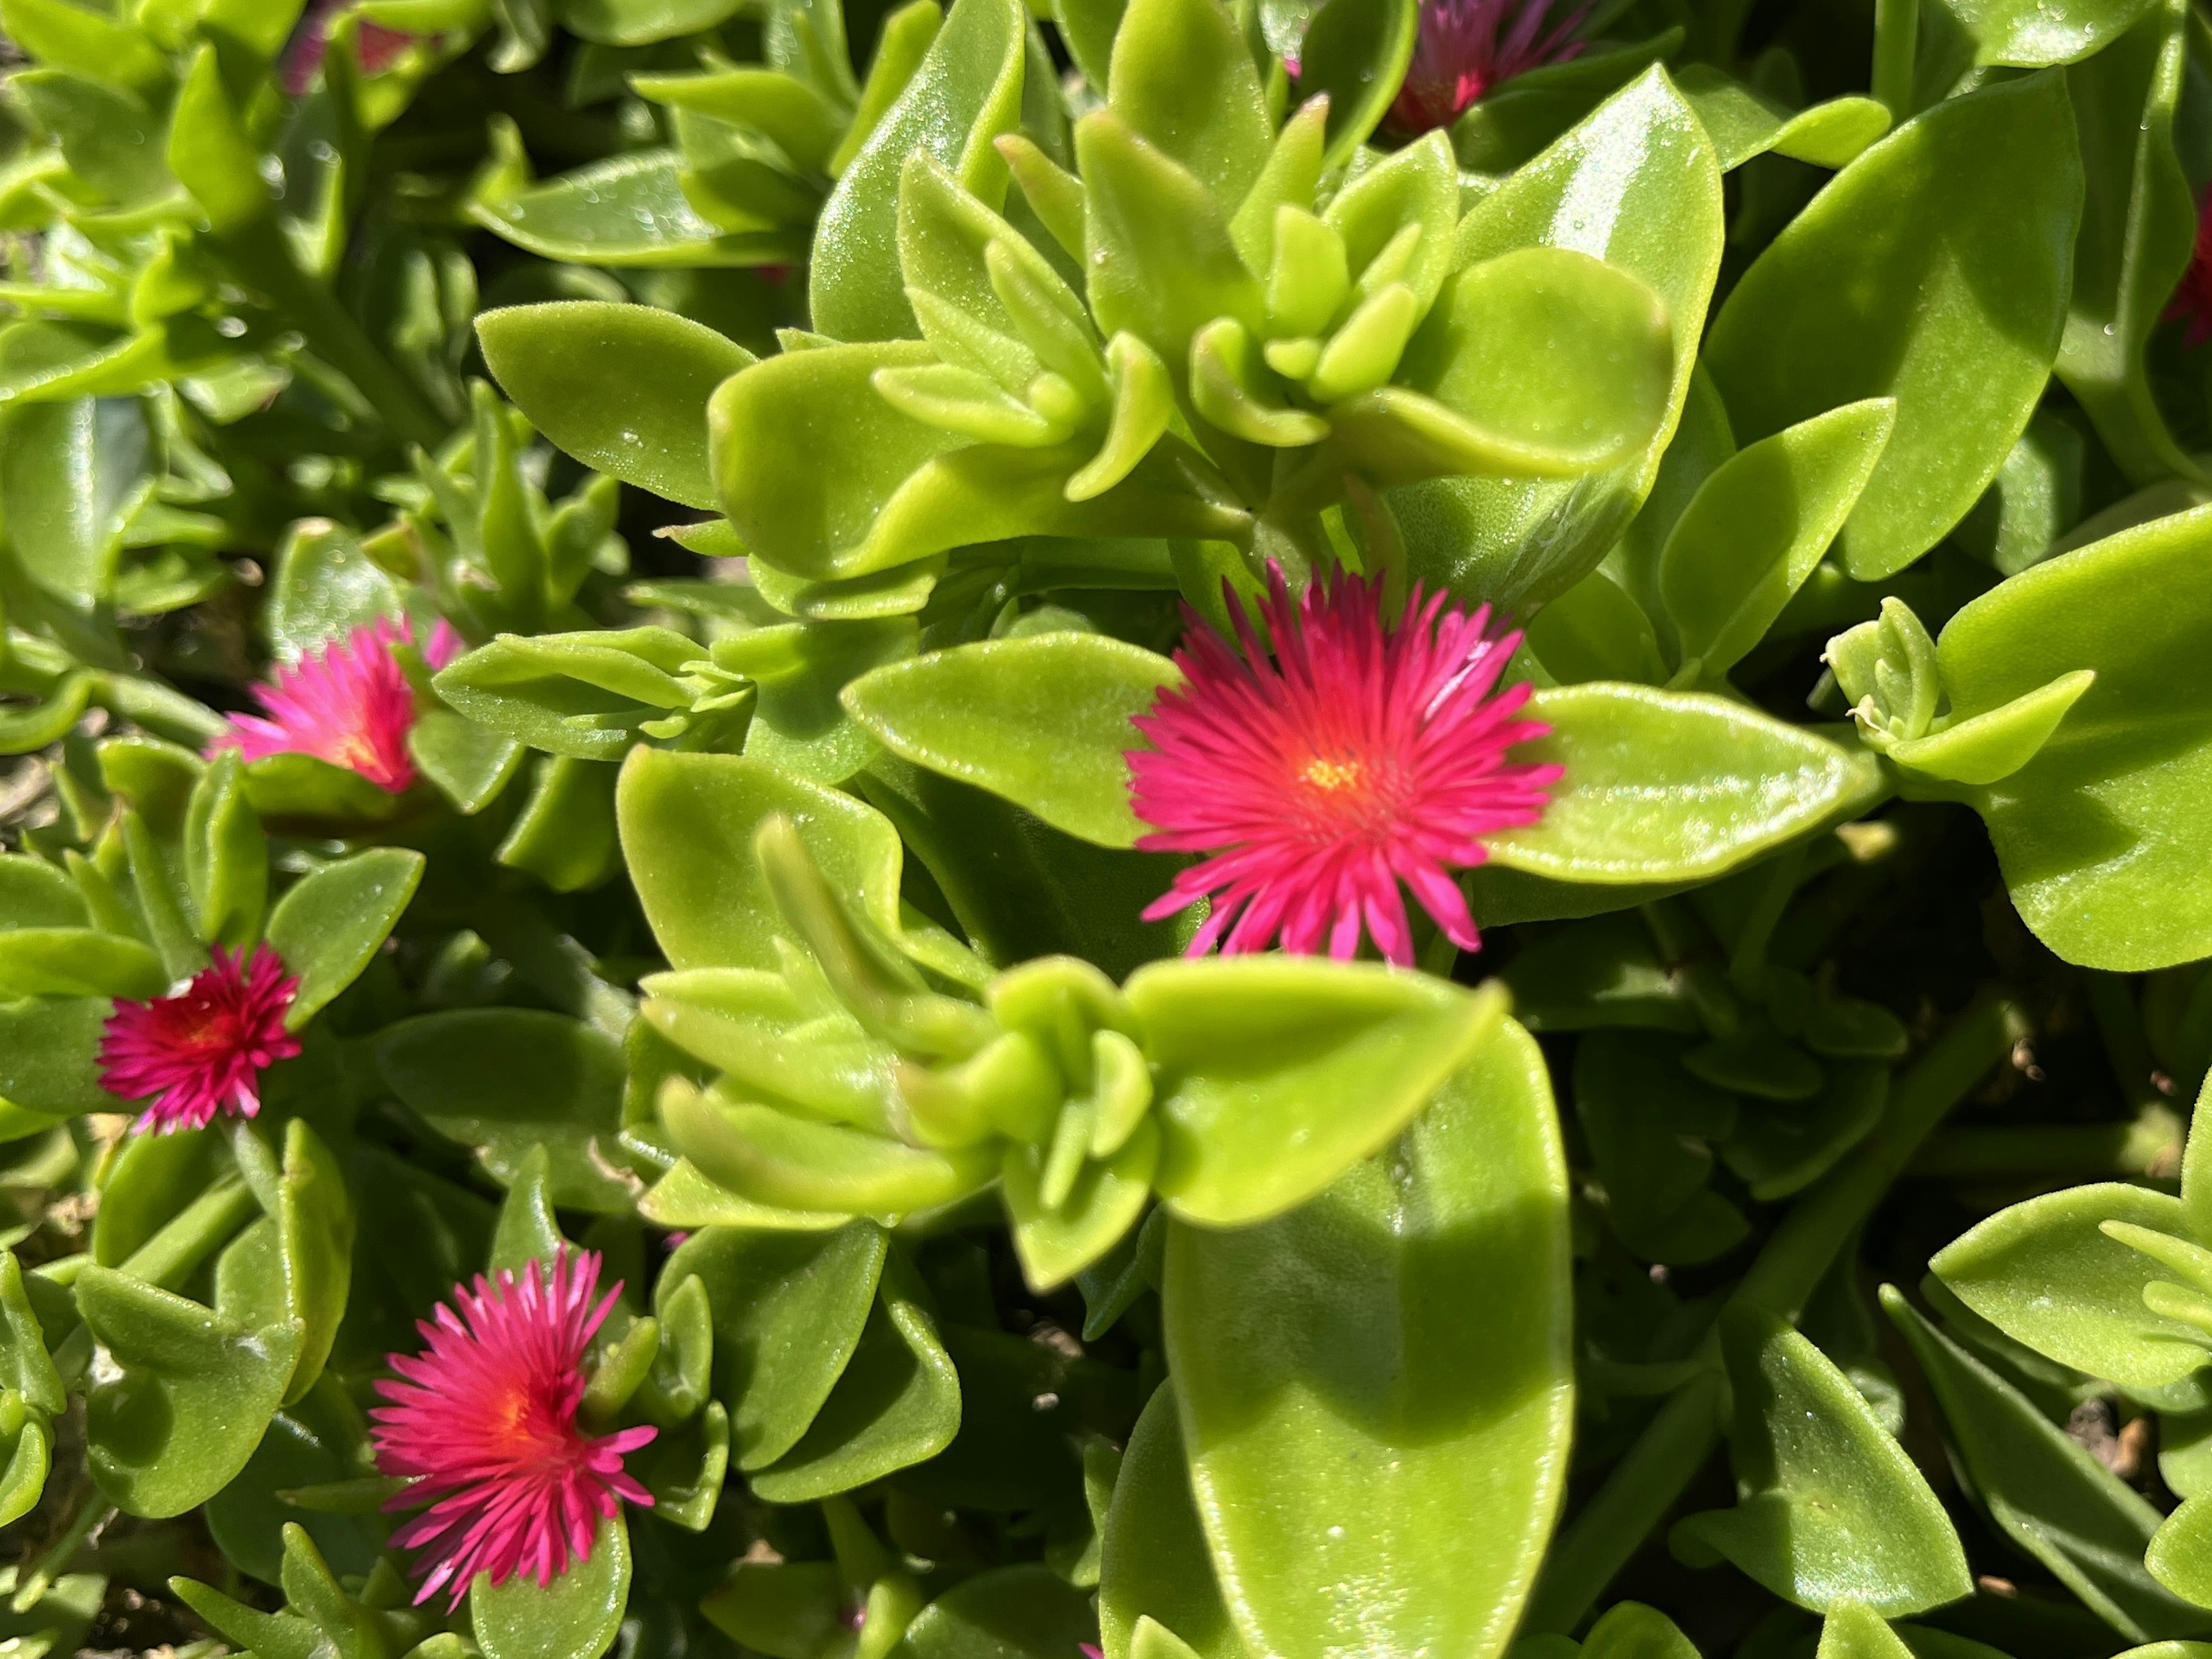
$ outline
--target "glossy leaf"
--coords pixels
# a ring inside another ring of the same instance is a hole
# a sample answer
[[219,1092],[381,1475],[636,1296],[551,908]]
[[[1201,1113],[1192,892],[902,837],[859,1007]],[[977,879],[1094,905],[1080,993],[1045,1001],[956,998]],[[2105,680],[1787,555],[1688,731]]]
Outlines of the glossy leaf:
[[[1569,1332],[1561,1287],[1568,1269],[1565,1176],[1540,1054],[1525,1032],[1502,1023],[1395,1149],[1353,1170],[1308,1207],[1261,1226],[1218,1232],[1175,1224],[1168,1242],[1163,1310],[1196,1504],[1228,1604],[1248,1645],[1262,1653],[1353,1647],[1373,1655],[1502,1651],[1536,1571],[1563,1490],[1571,1398]],[[1358,1599],[1340,1593],[1347,1581],[1369,1587]]]
[[1372,967],[1282,956],[1150,963],[1124,988],[1153,1066],[1163,1145],[1154,1184],[1176,1215],[1202,1226],[1239,1226],[1279,1213],[1310,1198],[1386,1144],[1462,1069],[1494,1040],[1504,1019],[1503,998],[1493,990],[1471,994],[1420,976]]
[[753,354],[699,322],[651,307],[578,301],[485,312],[476,322],[488,365],[507,394],[552,442],[592,467],[687,506],[709,509],[716,505],[706,444],[706,408],[717,385],[755,361]]
[[1516,758],[1559,763],[1566,769],[1540,823],[1489,838],[1492,859],[1504,866],[1560,880],[1600,883],[1650,883],[1711,877],[1879,799],[1882,787],[1870,759],[1719,697],[1618,684],[1592,684],[1537,692],[1527,705],[1528,715],[1552,726],[1552,734],[1515,750]]
[[1714,323],[1705,356],[1740,436],[1757,438],[1857,398],[1894,398],[1897,421],[1888,445],[1839,539],[1843,563],[1857,580],[1885,577],[1916,560],[1973,507],[2027,424],[2054,362],[2065,316],[2081,168],[2062,79],[2045,76],[1997,86],[1936,106],[1866,151],[1775,240],[1731,294]]
[[497,1587],[480,1574],[470,1588],[469,1609],[477,1642],[487,1659],[598,1659],[613,1645],[628,1602],[632,1568],[628,1532],[622,1515],[599,1522],[589,1554],[543,1589],[520,1572]]
[[422,854],[406,848],[378,848],[353,855],[311,872],[289,889],[270,913],[266,941],[301,982],[285,1017],[288,1028],[297,1030],[351,984],[380,949],[413,897],[425,864]]
[[2193,1376],[2207,1361],[2206,1336],[2184,1323],[2154,1314],[2143,1304],[2144,1287],[2173,1275],[2159,1262],[2101,1231],[2112,1221],[2185,1237],[2189,1235],[2182,1203],[2170,1195],[2130,1185],[2105,1182],[2047,1194],[1999,1212],[1948,1245],[1930,1260],[1931,1269],[1968,1307],[2026,1345],[2065,1364],[2132,1387],[2159,1389]]
[[2015,904],[2030,927],[2064,958],[2088,966],[2137,970],[2195,958],[2212,951],[2212,904],[2193,876],[2205,858],[2199,835],[2212,782],[2212,746],[2198,712],[2210,708],[2212,611],[2179,573],[2196,568],[2212,538],[2212,513],[2200,510],[2155,521],[2040,564],[1965,607],[1942,630],[1938,655],[1954,720],[1971,719],[2033,691],[2072,670],[2097,674],[2031,762],[1978,796]]
[[1854,1603],[1888,1617],[1918,1612],[1971,1595],[1972,1583],[1958,1534],[1924,1479],[1846,1376],[1805,1337],[1762,1310],[1747,1307],[1724,1315],[1721,1330],[1733,1389],[1735,1420],[1729,1440],[1741,1498],[1735,1509],[1693,1515],[1678,1524],[1672,1537],[1676,1554],[1698,1565],[1725,1558],[1778,1595],[1821,1613]]
[[1712,284],[1718,270],[1723,232],[1719,167],[1704,129],[1659,69],[1638,78],[1478,204],[1459,226],[1457,260],[1464,266],[1528,246],[1553,246],[1603,260],[1643,282],[1662,301],[1670,327],[1674,367],[1666,415],[1638,456],[1607,471],[1571,483],[1456,479],[1393,491],[1390,505],[1405,534],[1410,569],[1462,594],[1519,606],[1539,605],[1572,586],[1598,562],[1650,491],[1686,397]]
[[1127,848],[1146,830],[1129,808],[1126,750],[1141,743],[1130,720],[1150,709],[1159,692],[1182,682],[1174,665],[1151,652],[1094,634],[1056,633],[972,645],[876,670],[846,688],[844,705],[879,740],[901,757],[1003,795],[1058,829],[1103,845]]

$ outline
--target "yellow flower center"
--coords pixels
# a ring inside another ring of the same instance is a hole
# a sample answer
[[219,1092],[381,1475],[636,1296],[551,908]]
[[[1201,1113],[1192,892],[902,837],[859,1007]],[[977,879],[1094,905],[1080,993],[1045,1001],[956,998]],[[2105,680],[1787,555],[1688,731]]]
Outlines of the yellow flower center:
[[1364,769],[1357,760],[1335,760],[1317,757],[1310,763],[1301,775],[1303,780],[1322,792],[1331,793],[1358,787],[1364,781]]

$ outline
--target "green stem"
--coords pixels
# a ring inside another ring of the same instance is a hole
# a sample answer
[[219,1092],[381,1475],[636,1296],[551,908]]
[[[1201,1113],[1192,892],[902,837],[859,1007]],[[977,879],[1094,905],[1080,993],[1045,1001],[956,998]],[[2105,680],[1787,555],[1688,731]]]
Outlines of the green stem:
[[[1788,1213],[1731,1294],[1730,1304],[1753,1302],[1793,1320],[1838,1255],[1944,1115],[2011,1047],[2020,1033],[2020,1012],[2002,996],[1984,995],[1969,1006],[1897,1084],[1878,1129]],[[1717,1322],[1698,1352],[1712,1369],[1674,1393],[1555,1546],[1532,1601],[1525,1631],[1571,1632],[1698,1472],[1721,1437],[1714,1401],[1719,1386]]]
[[161,1288],[175,1290],[210,1254],[229,1239],[240,1223],[261,1207],[249,1186],[235,1173],[227,1174],[163,1227],[121,1265],[123,1272]]
[[1875,0],[1875,40],[1871,78],[1873,96],[1889,108],[1893,123],[1900,125],[1912,115],[1920,0]]
[[322,283],[302,270],[272,216],[240,227],[224,239],[232,262],[248,282],[264,290],[322,358],[346,377],[399,440],[434,450],[447,435],[447,425]]
[[2162,1099],[2151,1079],[2156,1065],[2143,1030],[2139,1006],[2125,978],[2115,974],[2091,971],[2081,975],[2088,1005],[2114,1078],[2126,1103],[2139,1111],[2160,1103]]
[[2160,1101],[2144,1106],[2130,1123],[1950,1130],[1934,1137],[1913,1161],[1911,1172],[1917,1176],[1960,1179],[2065,1178],[2071,1181],[2172,1176],[2178,1173],[2185,1125],[2179,1113]]

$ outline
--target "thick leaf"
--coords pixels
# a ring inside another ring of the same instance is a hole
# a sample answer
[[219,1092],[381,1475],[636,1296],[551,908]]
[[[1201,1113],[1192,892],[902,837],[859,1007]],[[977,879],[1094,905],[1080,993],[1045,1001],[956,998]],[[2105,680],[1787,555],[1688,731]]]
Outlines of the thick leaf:
[[1539,823],[1489,837],[1492,860],[1511,869],[1572,882],[1643,884],[1710,878],[1881,798],[1883,787],[1873,760],[1737,702],[1707,695],[1594,683],[1536,692],[1527,705],[1527,714],[1552,726],[1551,735],[1516,749],[1516,760],[1551,762],[1565,769]]
[[1168,1242],[1163,1316],[1198,1510],[1236,1624],[1255,1652],[1496,1655],[1505,1646],[1540,1560],[1564,1489],[1571,1392],[1566,1175],[1540,1053],[1519,1027],[1504,1023],[1391,1151],[1358,1167],[1305,1208],[1264,1225],[1224,1232],[1173,1224]]
[[672,148],[629,150],[493,202],[477,204],[469,210],[477,222],[532,253],[552,260],[622,268],[749,266],[776,263],[796,252],[788,235],[767,226],[729,235],[699,214],[682,191],[682,156]]
[[1973,61],[1978,64],[2033,67],[2075,63],[2100,52],[2148,10],[2160,9],[2147,0],[1942,0],[1942,5],[1973,41]]
[[2157,1584],[2140,1564],[2160,1516],[2000,1376],[1930,1325],[1892,1286],[1882,1287],[1882,1306],[1909,1342],[1940,1406],[1960,1464],[1981,1504],[2001,1531],[2037,1559],[2112,1627],[2134,1641],[2212,1633],[2212,1613],[2188,1606]]
[[853,1489],[932,1457],[949,1445],[962,1423],[962,1402],[958,1376],[922,1304],[911,1272],[894,1257],[886,1261],[877,1302],[842,1375],[800,1440],[781,1459],[753,1473],[750,1482],[757,1496],[771,1503],[800,1503]]
[[1130,1437],[1115,1479],[1103,1540],[1098,1601],[1102,1642],[1108,1659],[1131,1659],[1134,1633],[1141,1619],[1165,1626],[1203,1659],[1243,1659],[1248,1652],[1223,1600],[1194,1501],[1173,1383],[1164,1383],[1152,1395]]
[[549,440],[589,466],[686,506],[710,509],[718,505],[708,464],[707,404],[720,382],[755,362],[753,354],[701,323],[650,307],[575,301],[488,311],[476,323],[487,363],[506,393]]
[[1844,1373],[1803,1335],[1748,1304],[1723,1315],[1721,1330],[1735,1401],[1731,1452],[1741,1497],[1736,1508],[1691,1516],[1672,1534],[1676,1554],[1698,1566],[1725,1558],[1778,1595],[1820,1613],[1855,1602],[1888,1617],[1918,1612],[1966,1596],[1974,1588],[1957,1533],[1923,1477]]
[[1473,994],[1424,976],[1376,966],[1267,955],[1158,963],[1138,970],[1125,988],[1153,1066],[1164,1147],[1153,1183],[1177,1216],[1203,1226],[1239,1226],[1280,1213],[1317,1193],[1384,1146],[1496,1035],[1504,1019],[1504,997],[1492,988]]
[[251,1330],[203,1306],[106,1267],[88,1265],[75,1281],[78,1310],[115,1362],[115,1375],[94,1383],[88,1399],[89,1462],[94,1479],[108,1499],[131,1514],[156,1517],[181,1514],[210,1498],[246,1465],[279,1405],[300,1352],[301,1328],[289,1320]]
[[1604,472],[1571,482],[1461,479],[1395,490],[1390,504],[1404,532],[1412,571],[1462,593],[1522,608],[1540,604],[1573,586],[1599,561],[1650,490],[1688,392],[1723,239],[1720,173],[1710,140],[1661,70],[1653,68],[1478,203],[1458,228],[1458,262],[1464,266],[1528,246],[1557,247],[1600,258],[1642,281],[1663,301],[1674,349],[1674,374],[1667,414],[1639,455]]
[[1716,678],[1756,646],[1817,564],[1850,512],[1888,441],[1895,414],[1893,403],[1877,398],[1838,409],[1750,445],[1720,465],[1690,501],[1666,543],[1659,569],[1660,590],[1677,632],[1682,658],[1702,662],[1705,678]]
[[906,760],[989,790],[1022,806],[1057,829],[1105,846],[1127,848],[1146,829],[1130,810],[1126,751],[1141,742],[1130,720],[1150,709],[1160,691],[1181,684],[1181,674],[1164,657],[1103,635],[1070,631],[975,644],[879,668],[848,686],[844,705],[880,742]]
[[902,1651],[915,1659],[1064,1659],[1093,1638],[1097,1625],[1085,1593],[1042,1565],[1025,1564],[989,1571],[963,1581],[922,1610],[905,1632]]
[[1706,343],[1706,358],[1740,437],[1759,438],[1855,399],[1894,398],[1897,421],[1888,445],[1839,538],[1844,564],[1855,579],[1878,580],[1917,560],[1967,513],[1996,475],[2043,392],[2064,322],[2081,192],[2081,163],[2062,78],[2045,74],[1940,103],[1866,151],[1778,237],[1729,295]]
[[624,1519],[619,1513],[599,1523],[587,1559],[572,1561],[568,1571],[543,1589],[522,1571],[495,1587],[481,1573],[470,1588],[470,1621],[485,1659],[598,1659],[613,1645],[628,1604],[631,1576],[631,1553]]
[[908,158],[920,150],[933,158],[990,206],[1002,197],[1007,173],[991,141],[1018,123],[1023,99],[1027,16],[1020,0],[955,0],[915,74],[841,176],[817,222],[809,269],[809,300],[815,329],[843,341],[887,340],[917,331],[896,258],[898,180]]
[[1965,607],[1943,629],[1937,653],[1954,719],[1971,719],[2038,690],[2068,671],[2093,670],[2097,678],[2030,763],[1973,798],[1988,823],[2015,905],[2032,929],[2065,959],[2087,966],[2128,971],[2160,967],[2212,954],[2212,892],[2199,878],[2212,852],[2212,597],[2195,578],[2212,545],[2212,510],[2200,509],[2142,526],[2034,567]]
[[2184,1237],[2190,1236],[2181,1200],[2144,1188],[2108,1182],[2043,1194],[1993,1215],[1938,1252],[1929,1262],[1934,1273],[1970,1308],[2021,1342],[2053,1359],[2130,1388],[2158,1389],[2182,1381],[2206,1364],[2208,1337],[2186,1324],[2154,1314],[2143,1304],[2144,1286],[2174,1276],[2153,1258],[2102,1232],[2101,1223],[2115,1221]]
[[[2148,380],[2145,347],[2195,247],[2196,201],[2175,145],[2174,126],[2186,76],[2188,9],[2170,0],[2146,6],[2138,0],[2075,0],[2081,33],[2102,37],[2131,14],[2140,17],[2123,37],[2090,56],[2070,29],[2068,57],[2084,58],[2066,73],[2087,179],[2068,315],[2057,371],[2088,414],[2107,450],[2137,486],[2199,473],[2172,436]],[[2049,14],[2040,7],[2021,12],[2043,22]]]
[[550,1153],[551,1188],[558,1204],[613,1215],[629,1212],[635,1183],[616,1176],[623,1068],[621,1048],[612,1038],[574,1018],[536,1010],[488,1008],[425,1014],[388,1027],[375,1038],[375,1059],[387,1086],[438,1133],[473,1150],[485,1170],[504,1184],[517,1178],[530,1152],[542,1146]]
[[850,1360],[874,1304],[886,1246],[884,1231],[871,1222],[854,1222],[832,1233],[793,1233],[714,1227],[693,1234],[671,1259],[655,1289],[655,1307],[665,1311],[683,1284],[701,1283],[713,1309],[714,1388],[728,1412],[737,1464],[748,1470],[775,1462],[799,1442]]
[[281,899],[270,916],[266,941],[301,982],[285,1018],[289,1029],[297,1030],[352,983],[380,950],[412,898],[426,863],[422,854],[402,848],[374,848],[326,866],[300,879]]

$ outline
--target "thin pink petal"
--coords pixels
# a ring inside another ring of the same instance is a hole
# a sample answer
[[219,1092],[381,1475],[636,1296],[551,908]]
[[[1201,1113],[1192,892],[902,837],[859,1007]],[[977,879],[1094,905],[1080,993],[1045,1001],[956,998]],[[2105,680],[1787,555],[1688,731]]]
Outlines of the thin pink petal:
[[1142,914],[1155,921],[1207,898],[1212,910],[1190,946],[1192,954],[1281,949],[1349,958],[1366,936],[1391,961],[1411,963],[1413,946],[1401,889],[1408,888],[1455,945],[1478,949],[1479,935],[1449,869],[1482,862],[1486,836],[1540,818],[1559,769],[1511,762],[1509,750],[1547,732],[1540,723],[1516,719],[1530,688],[1497,685],[1520,635],[1492,631],[1487,606],[1466,613],[1417,587],[1393,627],[1383,617],[1379,585],[1340,574],[1293,601],[1279,571],[1254,616],[1235,608],[1235,643],[1196,622],[1176,656],[1186,680],[1133,722],[1150,746],[1129,752],[1134,812],[1152,829],[1136,843],[1144,849],[1206,854]]
[[652,1496],[623,1468],[623,1456],[655,1438],[650,1425],[591,1437],[575,1421],[586,1384],[582,1363],[621,1286],[593,1302],[602,1260],[595,1252],[571,1253],[564,1245],[549,1270],[532,1261],[520,1281],[511,1271],[458,1287],[431,1322],[417,1323],[427,1346],[420,1356],[392,1355],[389,1365],[398,1379],[374,1384],[385,1404],[369,1412],[379,1469],[413,1482],[392,1505],[429,1504],[394,1532],[395,1545],[420,1553],[418,1604],[445,1589],[455,1605],[481,1572],[497,1586],[519,1575],[544,1585],[588,1555],[598,1522],[616,1513],[622,1499],[649,1507]]

